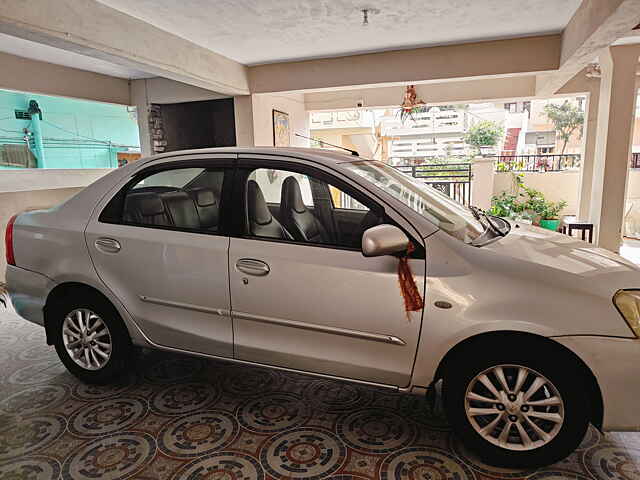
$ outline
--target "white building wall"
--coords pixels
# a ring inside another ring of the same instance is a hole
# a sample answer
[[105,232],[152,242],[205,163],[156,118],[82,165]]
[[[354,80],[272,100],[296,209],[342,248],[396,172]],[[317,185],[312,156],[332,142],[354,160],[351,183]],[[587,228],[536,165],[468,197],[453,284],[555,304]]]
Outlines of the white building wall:
[[309,147],[309,141],[305,139],[295,136],[295,132],[309,137],[309,121],[307,112],[305,106],[303,94],[257,94],[252,96],[254,139],[255,146],[273,146],[273,133],[272,112],[274,109],[289,114],[290,130],[290,145],[298,147]]

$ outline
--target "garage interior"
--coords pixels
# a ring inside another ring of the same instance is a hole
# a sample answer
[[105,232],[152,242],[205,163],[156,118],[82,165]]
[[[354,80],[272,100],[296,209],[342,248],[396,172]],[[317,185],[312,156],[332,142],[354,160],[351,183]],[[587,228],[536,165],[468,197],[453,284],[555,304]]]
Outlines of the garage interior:
[[[269,0],[212,3],[202,0],[139,0],[5,0],[0,3],[0,90],[93,102],[125,109],[105,116],[129,115],[140,142],[120,141],[123,163],[156,154],[194,148],[275,146],[274,111],[287,113],[290,126],[288,146],[311,147],[309,113],[398,106],[407,85],[413,85],[428,105],[482,102],[517,102],[580,95],[587,99],[577,217],[594,226],[594,244],[616,253],[621,249],[627,184],[640,77],[640,0],[501,0],[402,2],[379,0],[364,6],[354,1],[304,0],[288,5]],[[487,465],[458,442],[444,416],[438,397],[432,405],[425,397],[338,380],[157,351],[140,350],[128,377],[118,385],[92,386],[82,383],[64,369],[42,328],[22,320],[13,310],[9,298],[0,291],[0,464],[0,479],[179,479],[183,478],[266,479],[293,478],[347,480],[434,479],[640,480],[640,433],[601,433],[592,425],[578,450],[558,464],[535,470],[503,469]],[[0,223],[3,227],[16,211],[59,204],[117,166],[92,164],[90,168],[73,165],[0,171]],[[4,246],[0,245],[0,286],[4,281]]]

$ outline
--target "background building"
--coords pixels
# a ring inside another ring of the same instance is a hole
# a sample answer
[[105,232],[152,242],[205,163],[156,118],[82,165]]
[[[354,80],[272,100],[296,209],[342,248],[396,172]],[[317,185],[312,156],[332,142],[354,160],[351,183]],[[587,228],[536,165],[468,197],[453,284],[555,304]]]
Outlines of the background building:
[[[19,168],[30,167],[51,168],[105,168],[116,167],[121,163],[140,156],[140,146],[135,107],[0,90],[0,168]],[[38,109],[40,113],[29,113]]]

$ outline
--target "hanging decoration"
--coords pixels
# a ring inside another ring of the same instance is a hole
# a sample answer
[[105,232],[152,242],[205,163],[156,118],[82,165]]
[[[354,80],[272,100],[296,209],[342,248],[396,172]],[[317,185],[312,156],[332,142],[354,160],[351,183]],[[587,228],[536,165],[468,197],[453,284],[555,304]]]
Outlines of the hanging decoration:
[[404,122],[408,117],[415,121],[414,114],[426,111],[427,109],[426,103],[421,99],[417,99],[417,94],[415,89],[415,85],[408,85],[405,90],[404,96],[400,107],[399,114],[402,122]]
[[411,254],[415,249],[415,246],[410,242],[404,255],[399,258],[398,271],[398,278],[402,295],[404,300],[405,310],[408,319],[410,320],[409,312],[420,311],[424,308],[424,301],[418,289],[409,264],[409,258]]

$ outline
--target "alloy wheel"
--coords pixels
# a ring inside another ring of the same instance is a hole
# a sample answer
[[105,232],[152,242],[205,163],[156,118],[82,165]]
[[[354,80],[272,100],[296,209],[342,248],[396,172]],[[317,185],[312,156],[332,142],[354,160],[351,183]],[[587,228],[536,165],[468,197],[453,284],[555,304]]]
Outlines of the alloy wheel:
[[504,449],[518,451],[532,450],[544,446],[553,440],[561,429],[565,417],[564,404],[561,396],[552,382],[535,370],[519,365],[498,365],[485,370],[474,377],[468,385],[465,395],[465,409],[468,420],[476,432],[487,441]]
[[64,319],[62,333],[64,346],[68,355],[77,364],[87,370],[98,370],[104,367],[110,359],[112,350],[112,339],[108,327],[96,313],[86,308],[72,310]]

